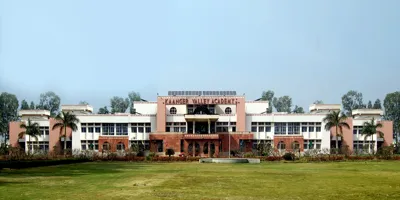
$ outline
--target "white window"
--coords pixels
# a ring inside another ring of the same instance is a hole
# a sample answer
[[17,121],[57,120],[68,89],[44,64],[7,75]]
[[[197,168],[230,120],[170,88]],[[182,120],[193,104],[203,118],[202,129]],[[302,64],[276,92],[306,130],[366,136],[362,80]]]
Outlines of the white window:
[[98,140],[81,140],[81,150],[98,150]]
[[125,150],[125,145],[121,142],[119,143],[118,143],[116,147],[118,148],[116,149],[120,151]]
[[300,134],[300,123],[288,123],[288,134]]
[[27,141],[28,149],[29,151],[33,152],[44,151],[48,151],[49,149],[49,142],[47,141],[39,141],[41,142],[33,141]]
[[86,133],[87,131],[87,124],[86,123],[82,123],[81,126],[81,131],[82,133]]
[[170,123],[172,122],[167,122],[166,125],[166,132],[179,132],[186,133],[186,122],[178,122]]
[[232,113],[232,109],[230,107],[226,107],[228,108],[225,108],[225,114],[231,114]]
[[304,140],[304,146],[303,146],[305,150],[308,149],[321,149],[321,140]]
[[276,122],[278,123],[274,123],[274,128],[276,136],[277,135],[286,135],[286,128],[287,124],[285,123],[280,123]]
[[115,124],[111,123],[103,123],[102,126],[102,135],[114,135],[115,128]]
[[101,131],[101,124],[100,123],[96,123],[95,126],[95,133],[100,133]]
[[170,114],[174,115],[175,114],[177,113],[177,109],[175,107],[171,107],[173,108],[170,108]]
[[316,132],[321,132],[321,122],[317,122],[316,125]]
[[216,132],[228,132],[229,130],[229,126],[231,126],[232,130],[232,132],[236,132],[236,122],[216,122]]
[[128,135],[128,124],[126,123],[117,123],[116,126],[116,135]]
[[280,141],[277,146],[278,149],[281,150],[285,150],[286,148],[285,143],[282,141]]
[[49,133],[49,127],[45,126],[47,127],[40,127],[40,131],[41,135],[47,135],[48,137]]

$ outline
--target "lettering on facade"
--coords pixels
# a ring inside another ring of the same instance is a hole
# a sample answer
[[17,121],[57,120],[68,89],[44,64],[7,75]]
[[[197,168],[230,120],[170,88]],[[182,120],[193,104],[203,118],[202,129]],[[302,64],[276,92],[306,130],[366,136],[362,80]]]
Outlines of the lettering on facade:
[[175,105],[198,104],[237,104],[238,100],[237,99],[229,98],[216,98],[212,99],[208,98],[181,98],[177,99],[173,98],[174,99],[166,99],[165,102],[166,105]]

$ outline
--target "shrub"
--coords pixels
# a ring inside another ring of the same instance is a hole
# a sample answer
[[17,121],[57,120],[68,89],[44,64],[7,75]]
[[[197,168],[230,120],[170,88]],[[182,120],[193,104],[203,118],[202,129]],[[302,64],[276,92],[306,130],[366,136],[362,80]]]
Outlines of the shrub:
[[395,148],[394,147],[393,145],[389,146],[385,146],[380,148],[377,153],[378,158],[383,159],[389,160],[390,159],[393,157]]
[[244,154],[244,157],[247,158],[253,158],[256,156],[251,152]]
[[285,153],[282,158],[287,161],[294,161],[295,159],[295,155],[292,153]]
[[175,153],[175,152],[172,148],[168,148],[166,151],[166,155],[168,155],[170,157],[174,155]]
[[145,155],[144,151],[140,151],[135,155],[139,157],[144,157]]

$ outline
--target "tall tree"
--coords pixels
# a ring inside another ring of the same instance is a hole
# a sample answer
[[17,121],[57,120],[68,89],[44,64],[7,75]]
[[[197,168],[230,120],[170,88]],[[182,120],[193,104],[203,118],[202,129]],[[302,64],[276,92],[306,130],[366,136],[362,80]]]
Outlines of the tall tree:
[[384,133],[378,129],[383,127],[384,126],[380,123],[375,123],[375,119],[374,118],[370,121],[364,122],[363,127],[361,131],[361,134],[364,135],[364,142],[368,136],[372,138],[372,142],[375,149],[375,143],[373,137],[376,133],[378,138],[379,135],[379,137],[384,138]]
[[347,128],[350,129],[350,127],[348,123],[346,122],[347,118],[347,116],[341,114],[340,111],[333,111],[329,113],[326,116],[323,120],[325,124],[325,130],[330,131],[334,126],[336,129],[336,149],[338,149],[339,148],[338,139],[339,136],[342,136],[343,130],[343,128]]
[[89,103],[85,101],[80,101],[79,104],[82,105],[89,105]]
[[4,92],[0,94],[0,135],[3,136],[4,142],[5,143],[8,137],[9,129],[9,122],[18,120],[18,112],[19,102],[17,98],[14,94]]
[[278,98],[274,97],[273,102],[273,104],[277,112],[284,112],[291,113],[292,101],[292,99],[288,96],[283,96]]
[[369,100],[367,108],[370,109],[374,108],[373,107],[371,100],[370,102]]
[[399,146],[398,144],[400,129],[400,91],[398,91],[391,93],[387,94],[384,100],[385,119],[389,120],[393,121],[393,128],[396,138],[395,142],[397,147]]
[[133,102],[136,101],[140,101],[141,99],[140,94],[132,91],[132,93],[131,91],[128,95],[129,101],[130,114],[134,114],[136,113],[136,109],[135,111]]
[[35,105],[33,101],[31,101],[30,105],[30,109],[33,110],[35,109]]
[[24,110],[29,110],[29,106],[26,100],[22,100],[21,103],[21,108],[19,109]]
[[76,131],[78,129],[77,124],[79,123],[79,119],[74,114],[69,112],[65,112],[61,111],[55,118],[57,121],[57,123],[53,125],[52,130],[59,128],[60,128],[60,138],[64,137],[64,156],[65,154],[67,138],[66,136],[67,134],[67,128],[71,128],[72,131]]
[[109,112],[107,106],[103,106],[105,107],[99,109],[98,114],[109,114]]
[[129,106],[129,99],[127,98],[123,99],[125,98],[115,96],[110,100],[111,108],[111,113],[125,113],[127,109]]
[[316,100],[316,102],[315,100],[313,104],[323,104],[323,101],[321,100]]
[[296,105],[293,111],[293,113],[304,113],[304,111],[303,107],[300,107]]
[[39,109],[49,110],[52,117],[56,116],[60,106],[60,97],[53,92],[51,91],[47,92],[40,95],[40,102],[38,106],[36,107]]
[[273,109],[273,104],[272,106],[274,96],[274,92],[270,90],[266,91],[263,91],[261,98],[262,100],[267,101],[268,101],[268,106],[267,113],[272,113]]
[[382,107],[380,99],[376,99],[375,103],[374,101],[373,109],[382,109]]
[[350,90],[349,92],[342,96],[342,102],[344,110],[347,116],[351,116],[352,112],[352,110],[357,109],[366,108],[366,106],[363,102],[363,94],[353,90]]
[[41,133],[40,128],[38,123],[34,122],[34,124],[29,118],[27,122],[28,123],[21,123],[20,126],[21,129],[24,129],[24,131],[20,132],[18,136],[19,138],[23,138],[26,134],[27,135],[34,138],[38,143],[38,137]]

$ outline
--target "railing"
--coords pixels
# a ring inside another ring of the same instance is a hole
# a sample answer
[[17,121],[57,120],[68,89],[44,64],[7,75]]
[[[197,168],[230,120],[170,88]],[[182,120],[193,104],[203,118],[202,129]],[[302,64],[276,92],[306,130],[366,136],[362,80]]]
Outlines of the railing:
[[184,139],[219,139],[219,134],[184,134]]

